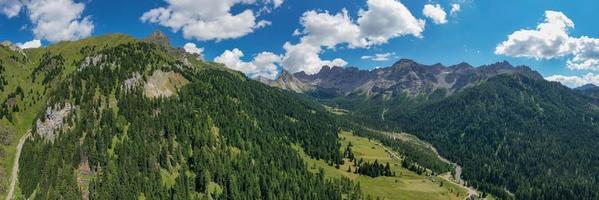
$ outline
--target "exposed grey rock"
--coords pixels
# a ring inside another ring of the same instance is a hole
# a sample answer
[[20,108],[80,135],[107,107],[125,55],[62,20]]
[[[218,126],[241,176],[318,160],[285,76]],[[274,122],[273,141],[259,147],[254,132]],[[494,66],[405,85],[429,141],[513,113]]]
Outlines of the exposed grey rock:
[[19,53],[24,54],[23,50],[18,46],[14,45],[12,42],[8,41],[4,41],[0,43],[0,45],[6,47],[11,50]]
[[93,66],[98,66],[102,69],[105,65],[114,65],[111,63],[104,63],[103,61],[105,60],[107,56],[103,54],[96,54],[98,55],[89,56],[84,59],[80,66],[78,70],[80,71],[88,67]]
[[169,97],[176,94],[178,90],[185,85],[190,82],[180,74],[172,71],[164,72],[160,70],[155,70],[144,85],[144,92],[145,96],[149,98],[164,97]]
[[310,90],[311,86],[303,82],[298,79],[293,75],[284,69],[278,79],[274,80],[269,79],[261,76],[256,77],[255,80],[272,86],[292,91],[299,93]]
[[165,49],[169,49],[172,48],[171,44],[168,37],[162,32],[158,30],[157,30],[145,38],[144,37],[144,41],[155,44]]
[[136,87],[139,86],[143,85],[143,82],[142,77],[139,72],[134,72],[136,73],[133,73],[132,77],[131,77],[123,82],[122,86],[121,86],[124,91],[130,91]]
[[76,108],[76,107],[68,103],[63,104],[65,105],[55,105],[51,107],[48,107],[46,113],[43,117],[45,119],[38,119],[36,123],[36,133],[41,136],[45,139],[49,141],[53,141],[56,137],[57,131],[63,127],[65,117],[71,114]]
[[[440,64],[428,65],[419,64],[412,60],[406,59],[401,59],[390,67],[374,69],[375,70],[363,70],[353,67],[341,68],[343,67],[332,67],[324,66],[318,73],[309,75],[303,72],[299,72],[294,74],[283,74],[277,80],[271,81],[262,81],[269,85],[286,89],[298,92],[307,92],[313,90],[323,91],[329,95],[352,95],[354,94],[370,96],[375,95],[405,95],[409,96],[428,95],[432,94],[438,91],[442,91],[447,95],[479,83],[497,75],[518,73],[526,75],[530,77],[542,79],[541,75],[527,67],[523,66],[514,67],[507,62],[499,62],[494,64],[474,67],[466,63],[462,63],[447,67]],[[302,87],[289,87],[289,85],[296,86]]]

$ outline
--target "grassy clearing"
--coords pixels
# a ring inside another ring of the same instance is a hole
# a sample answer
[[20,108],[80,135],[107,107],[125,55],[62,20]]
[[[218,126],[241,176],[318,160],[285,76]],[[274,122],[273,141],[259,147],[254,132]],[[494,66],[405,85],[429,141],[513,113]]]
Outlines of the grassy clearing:
[[401,161],[389,155],[378,142],[355,136],[350,133],[343,132],[338,135],[343,149],[351,142],[353,146],[353,152],[358,159],[362,158],[366,161],[372,161],[377,160],[382,163],[389,162],[392,170],[396,173],[396,177],[379,177],[373,178],[366,176],[355,174],[351,172],[347,172],[349,167],[353,167],[353,163],[346,159],[344,164],[338,169],[333,166],[329,166],[325,161],[312,159],[303,152],[300,147],[295,146],[305,160],[310,171],[316,173],[321,167],[324,171],[326,176],[331,177],[347,177],[359,183],[366,195],[383,199],[397,199],[401,200],[406,199],[464,199],[466,196],[466,191],[459,186],[455,184],[438,177],[419,175],[406,169],[401,167]]
[[324,106],[327,111],[336,115],[346,115],[350,112],[349,111],[344,109],[332,107],[330,106],[324,105]]
[[[0,125],[8,127],[13,131],[9,135],[9,144],[0,148],[4,148],[5,157],[0,159],[0,166],[7,178],[0,179],[0,188],[8,189],[12,169],[15,158],[16,148],[19,140],[30,128],[39,109],[45,100],[42,94],[45,88],[39,84],[31,83],[30,75],[35,64],[34,62],[20,63],[8,58],[12,55],[20,55],[19,53],[10,51],[4,48],[0,48],[0,59],[3,60],[6,70],[3,75],[8,81],[4,91],[0,91],[0,103],[5,101],[10,93],[14,92],[19,85],[22,89],[24,93],[24,98],[19,97],[15,98],[16,104],[20,109],[19,112],[14,113],[14,118],[12,123],[5,118],[0,119]],[[5,196],[7,191],[0,189],[0,196]]]

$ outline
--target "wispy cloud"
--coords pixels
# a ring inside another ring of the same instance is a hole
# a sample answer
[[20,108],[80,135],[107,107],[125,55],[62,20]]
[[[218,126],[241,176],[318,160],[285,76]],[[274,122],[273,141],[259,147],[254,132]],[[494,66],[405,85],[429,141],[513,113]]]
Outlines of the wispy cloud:
[[390,52],[388,53],[383,53],[371,55],[366,55],[361,57],[361,59],[365,60],[380,61],[387,61],[394,58],[398,58],[395,56],[395,52]]

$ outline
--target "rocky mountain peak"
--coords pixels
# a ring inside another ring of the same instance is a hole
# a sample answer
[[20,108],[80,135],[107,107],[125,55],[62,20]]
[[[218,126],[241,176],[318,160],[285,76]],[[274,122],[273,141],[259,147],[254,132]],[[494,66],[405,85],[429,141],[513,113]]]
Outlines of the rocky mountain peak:
[[459,69],[469,69],[474,68],[473,66],[468,63],[464,62],[461,62],[461,63],[451,66],[450,67],[450,68]]
[[497,66],[506,67],[513,68],[514,66],[510,63],[508,61],[504,60],[505,61],[498,62],[494,64],[490,65],[493,66]]
[[583,91],[598,90],[599,90],[599,86],[595,85],[596,84],[588,83],[590,84],[586,84],[582,86],[575,88],[575,90]]
[[262,83],[270,85],[270,84],[273,80],[267,78],[263,76],[258,76],[253,79],[255,80]]
[[155,44],[159,46],[167,49],[172,47],[168,37],[161,31],[160,30],[156,30],[144,39],[144,41]]
[[4,41],[0,43],[0,46],[4,46],[13,51],[21,53],[23,52],[21,48],[13,44],[12,42],[8,41]]
[[442,89],[446,90],[448,95],[495,76],[503,74],[521,74],[533,78],[542,79],[541,75],[527,67],[523,66],[515,67],[506,61],[498,62],[493,64],[476,67],[464,62],[447,67],[441,64],[427,65],[420,64],[410,59],[401,59],[391,66],[374,70],[363,70],[353,67],[337,67],[323,66],[319,72],[315,74],[307,74],[303,72],[299,72],[294,74],[284,71],[275,84],[270,85],[288,88],[301,85],[303,87],[293,87],[295,92],[299,89],[320,89],[342,95],[355,94],[362,94],[375,95],[380,94],[411,95],[415,96],[432,94],[435,90]]
[[402,59],[401,59],[392,65],[392,67],[397,68],[401,68],[411,66],[417,65],[419,63],[417,63],[413,60],[404,58]]
[[288,71],[284,69],[283,69],[279,77],[277,78],[280,79],[285,80],[289,80],[294,78],[292,73],[291,73]]

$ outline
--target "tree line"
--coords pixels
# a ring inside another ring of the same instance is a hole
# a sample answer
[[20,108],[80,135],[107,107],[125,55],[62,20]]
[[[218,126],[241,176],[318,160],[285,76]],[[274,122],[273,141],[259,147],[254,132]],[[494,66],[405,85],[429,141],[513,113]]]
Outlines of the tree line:
[[[34,130],[33,137],[26,142],[20,160],[19,186],[24,197],[39,199],[82,199],[88,193],[90,199],[322,199],[363,199],[359,185],[348,179],[326,178],[322,172],[314,174],[308,171],[303,160],[290,144],[300,144],[309,156],[327,161],[332,164],[339,164],[342,158],[335,119],[318,106],[306,101],[296,100],[287,92],[270,88],[240,75],[217,69],[190,69],[177,59],[150,44],[140,42],[126,44],[100,51],[84,50],[90,56],[102,54],[104,60],[96,65],[88,66],[70,75],[52,93],[46,105],[51,106],[69,103],[77,107],[64,121],[67,128],[57,130],[57,138],[53,141],[48,141]],[[140,73],[143,81],[156,69],[182,74],[190,82],[171,97],[146,98],[142,85],[127,89],[122,84],[136,73]],[[90,175],[81,175],[89,165]],[[78,182],[83,179],[89,178],[89,182]],[[44,114],[40,112],[37,117],[43,118]],[[81,61],[75,64],[80,67]]]

